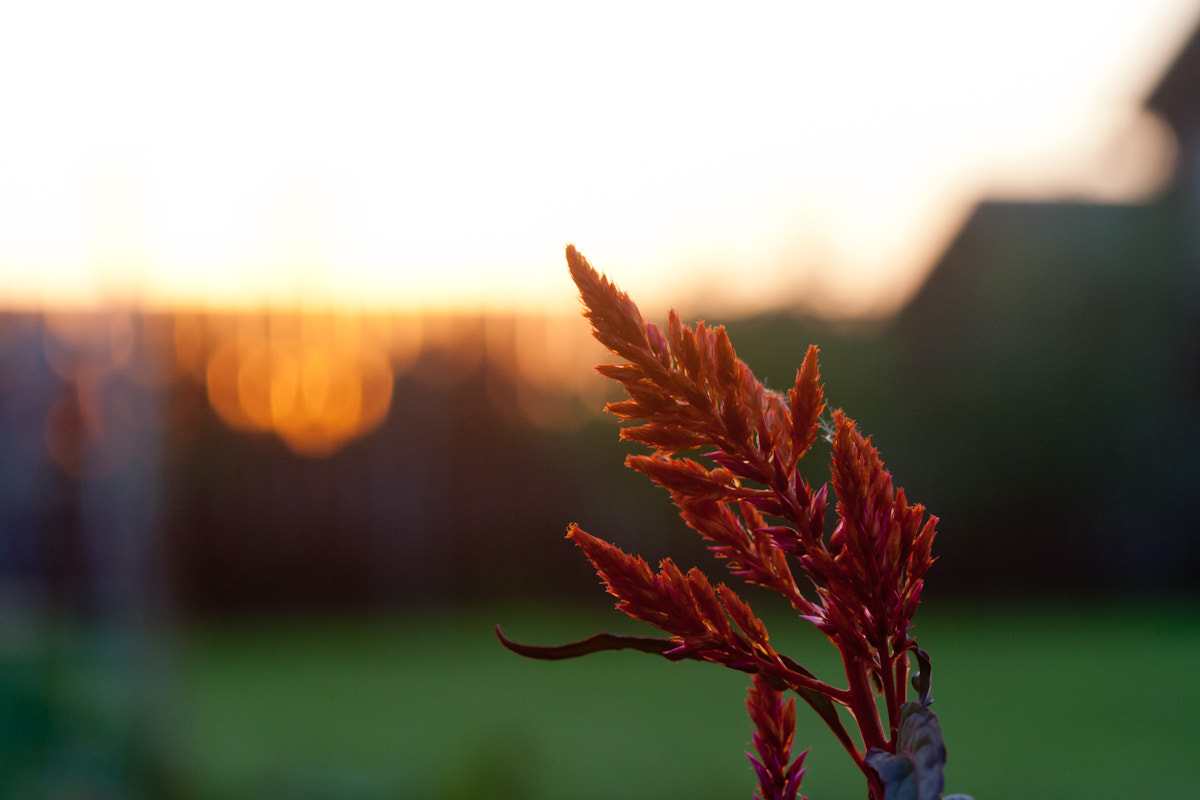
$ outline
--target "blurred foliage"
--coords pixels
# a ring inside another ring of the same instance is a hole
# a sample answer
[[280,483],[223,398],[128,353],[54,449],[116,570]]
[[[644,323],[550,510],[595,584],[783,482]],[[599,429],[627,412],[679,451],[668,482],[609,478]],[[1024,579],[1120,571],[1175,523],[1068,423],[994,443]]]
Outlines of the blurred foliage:
[[821,344],[823,375],[831,404],[843,406],[868,431],[909,496],[943,518],[935,550],[943,560],[931,575],[931,587],[993,591],[1014,585],[1075,590],[1196,585],[1200,565],[1200,301],[1181,223],[1168,202],[1147,207],[997,204],[983,206],[958,238],[918,296],[895,318],[874,329],[841,329],[779,314],[727,325],[742,356],[777,388],[787,386],[808,341]]
[[93,627],[48,625],[15,638],[8,628],[3,639],[4,652],[0,659],[0,797],[40,800],[79,798],[118,800],[171,796],[176,787],[174,737],[163,730],[170,723],[169,704],[154,695],[161,689],[161,671],[133,663],[140,648],[121,632]]
[[[1166,199],[1145,207],[998,204],[981,207],[917,297],[896,319],[854,327],[779,313],[725,322],[741,357],[774,389],[787,389],[809,343],[818,343],[827,395],[869,431],[900,485],[942,519],[930,592],[998,593],[1018,587],[1080,591],[1198,587],[1200,549],[1200,306],[1181,222]],[[617,439],[617,422],[578,408],[575,428],[534,426],[515,409],[516,384],[486,358],[453,382],[423,382],[407,374],[397,379],[392,412],[375,433],[322,460],[299,459],[274,439],[231,432],[209,413],[195,434],[169,442],[165,474],[167,549],[177,598],[199,610],[485,600],[490,598],[583,597],[596,587],[590,568],[561,536],[571,521],[655,562],[670,551],[686,566],[707,559],[696,537],[683,529],[666,495],[621,465],[633,447]],[[810,476],[819,479],[829,455],[819,445],[810,456]]]
[[[633,447],[619,440],[616,420],[601,415],[598,392],[585,402],[575,388],[528,382],[513,362],[516,326],[466,320],[454,343],[427,349],[395,377],[390,411],[378,428],[321,459],[298,456],[274,435],[233,430],[210,408],[203,385],[185,378],[140,384],[125,375],[119,387],[142,424],[128,468],[88,480],[64,473],[44,452],[48,408],[75,397],[46,350],[46,321],[27,315],[0,318],[0,443],[7,457],[0,473],[0,578],[45,592],[53,606],[84,611],[119,600],[131,574],[150,578],[137,592],[195,614],[247,613],[267,609],[368,609],[409,604],[590,596],[597,586],[591,568],[562,535],[572,522],[654,562],[670,552],[686,567],[707,561],[698,538],[684,529],[665,494],[622,465]],[[685,318],[726,324],[739,353],[773,389],[788,389],[808,344],[818,344],[828,398],[859,421],[910,496],[942,519],[929,591],[980,594],[1023,588],[1089,592],[1151,587],[1196,589],[1200,566],[1200,309],[1190,223],[1175,197],[1142,206],[991,204],[978,209],[912,302],[897,317],[869,324],[834,323],[781,312],[737,320],[683,308]],[[809,477],[821,480],[829,451],[819,442],[807,465]]]

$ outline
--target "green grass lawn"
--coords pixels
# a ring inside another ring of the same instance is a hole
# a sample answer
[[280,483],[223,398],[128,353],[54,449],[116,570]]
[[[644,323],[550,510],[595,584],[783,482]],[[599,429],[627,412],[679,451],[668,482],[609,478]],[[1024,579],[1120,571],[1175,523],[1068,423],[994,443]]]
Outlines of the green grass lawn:
[[[549,663],[524,660],[500,648],[490,629],[499,621],[513,638],[534,643],[558,643],[603,629],[646,632],[618,615],[507,608],[462,614],[430,613],[360,621],[266,621],[194,628],[180,639],[176,653],[181,790],[201,800],[257,798],[500,798],[589,800],[603,798],[750,798],[755,787],[745,754],[751,733],[743,705],[746,676],[706,664],[673,664],[639,652],[601,653],[576,661]],[[1200,605],[1161,602],[1127,605],[1025,605],[1011,613],[988,608],[920,612],[918,638],[933,657],[933,694],[948,746],[947,789],[989,798],[1132,798],[1192,800],[1198,790],[1192,762],[1200,700]],[[865,785],[840,747],[806,706],[800,705],[797,741],[812,746],[802,791],[814,800],[863,800]],[[821,675],[836,676],[836,654],[800,622],[768,619],[777,646]]]

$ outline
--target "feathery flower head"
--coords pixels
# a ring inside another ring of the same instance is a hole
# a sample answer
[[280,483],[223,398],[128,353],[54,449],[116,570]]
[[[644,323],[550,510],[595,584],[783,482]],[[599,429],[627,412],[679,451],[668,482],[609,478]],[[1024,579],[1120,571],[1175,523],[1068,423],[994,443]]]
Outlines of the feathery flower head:
[[[735,352],[724,327],[685,326],[675,311],[669,313],[666,331],[645,321],[633,301],[570,245],[566,258],[596,339],[623,361],[597,366],[598,373],[622,384],[628,397],[605,408],[625,423],[620,437],[649,447],[652,453],[629,455],[625,463],[667,490],[686,524],[701,535],[734,576],[777,592],[827,636],[841,653],[847,687],[826,683],[772,646],[765,626],[748,604],[723,582],[715,585],[696,567],[685,573],[668,558],[656,569],[572,524],[568,534],[597,570],[620,610],[667,633],[667,639],[602,635],[558,647],[523,646],[498,635],[509,649],[535,658],[566,658],[604,650],[633,648],[672,659],[698,659],[726,665],[753,675],[747,705],[755,729],[751,759],[759,780],[759,800],[796,800],[803,771],[804,754],[791,759],[795,699],[782,700],[784,691],[795,691],[828,725],[865,775],[872,800],[910,796],[894,779],[906,769],[921,778],[920,800],[939,798],[944,749],[936,719],[928,709],[930,659],[910,635],[938,522],[897,488],[873,444],[841,409],[827,417],[816,346],[809,347],[787,395],[767,390]],[[830,471],[837,520],[831,535],[825,535],[828,486],[810,487],[797,467],[825,430],[833,444]],[[918,661],[918,703],[906,703],[911,654]],[[859,728],[857,742],[844,724],[836,706],[846,708]],[[920,737],[919,757],[901,750]],[[883,694],[886,708],[881,719],[875,692]]]

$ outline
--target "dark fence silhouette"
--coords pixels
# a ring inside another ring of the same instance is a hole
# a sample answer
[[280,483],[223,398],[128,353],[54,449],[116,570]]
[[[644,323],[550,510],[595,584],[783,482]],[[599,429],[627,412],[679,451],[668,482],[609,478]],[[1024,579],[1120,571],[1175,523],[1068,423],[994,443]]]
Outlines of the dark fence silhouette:
[[[0,481],[0,577],[21,596],[64,608],[105,609],[156,602],[196,612],[383,607],[395,604],[595,596],[597,580],[562,534],[570,521],[655,560],[670,552],[682,563],[703,563],[703,546],[675,517],[667,496],[621,465],[630,447],[618,440],[615,420],[598,415],[605,380],[584,374],[588,398],[514,368],[518,323],[466,319],[440,323],[456,331],[453,344],[428,342],[391,377],[390,407],[377,425],[317,457],[299,454],[276,434],[238,430],[218,416],[202,381],[187,378],[170,334],[176,318],[132,315],[130,340],[78,337],[63,346],[52,319],[8,314],[0,331],[0,438],[5,456]],[[820,344],[827,395],[871,434],[900,485],[943,519],[931,587],[977,595],[1025,590],[1102,591],[1197,588],[1200,565],[1200,324],[1195,257],[1186,245],[1186,225],[1170,196],[1146,207],[994,204],[979,209],[914,302],[887,324],[857,331],[784,314],[726,321],[739,354],[774,388],[787,388],[808,343]],[[828,453],[816,448],[809,475],[822,481]]]

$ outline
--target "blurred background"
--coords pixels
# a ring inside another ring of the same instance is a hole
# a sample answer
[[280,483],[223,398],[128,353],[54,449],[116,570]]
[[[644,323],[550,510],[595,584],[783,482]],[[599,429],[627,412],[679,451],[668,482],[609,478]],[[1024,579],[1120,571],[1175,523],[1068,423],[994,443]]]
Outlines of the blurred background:
[[[658,321],[672,305],[687,319],[726,324],[739,353],[772,388],[787,389],[809,343],[820,345],[827,396],[870,433],[901,486],[943,520],[916,633],[936,666],[933,692],[950,751],[946,788],[985,797],[1191,796],[1200,611],[1200,5],[1194,0],[878,4],[602,4],[152,3],[17,3],[0,10],[0,779],[2,798],[718,798],[753,794],[743,675],[618,652],[555,665],[522,660],[499,647],[491,626],[529,643],[560,643],[603,630],[646,632],[614,611],[589,565],[562,535],[571,521],[644,557],[722,572],[649,482],[621,466],[628,449],[601,407],[617,396],[591,368],[610,356],[588,336],[561,251],[571,240]],[[815,800],[862,797],[862,781],[833,738],[801,707],[797,744],[812,745],[803,791]],[[747,590],[785,652],[833,680],[837,653],[767,596]],[[816,448],[809,474],[820,481],[829,452]]]

